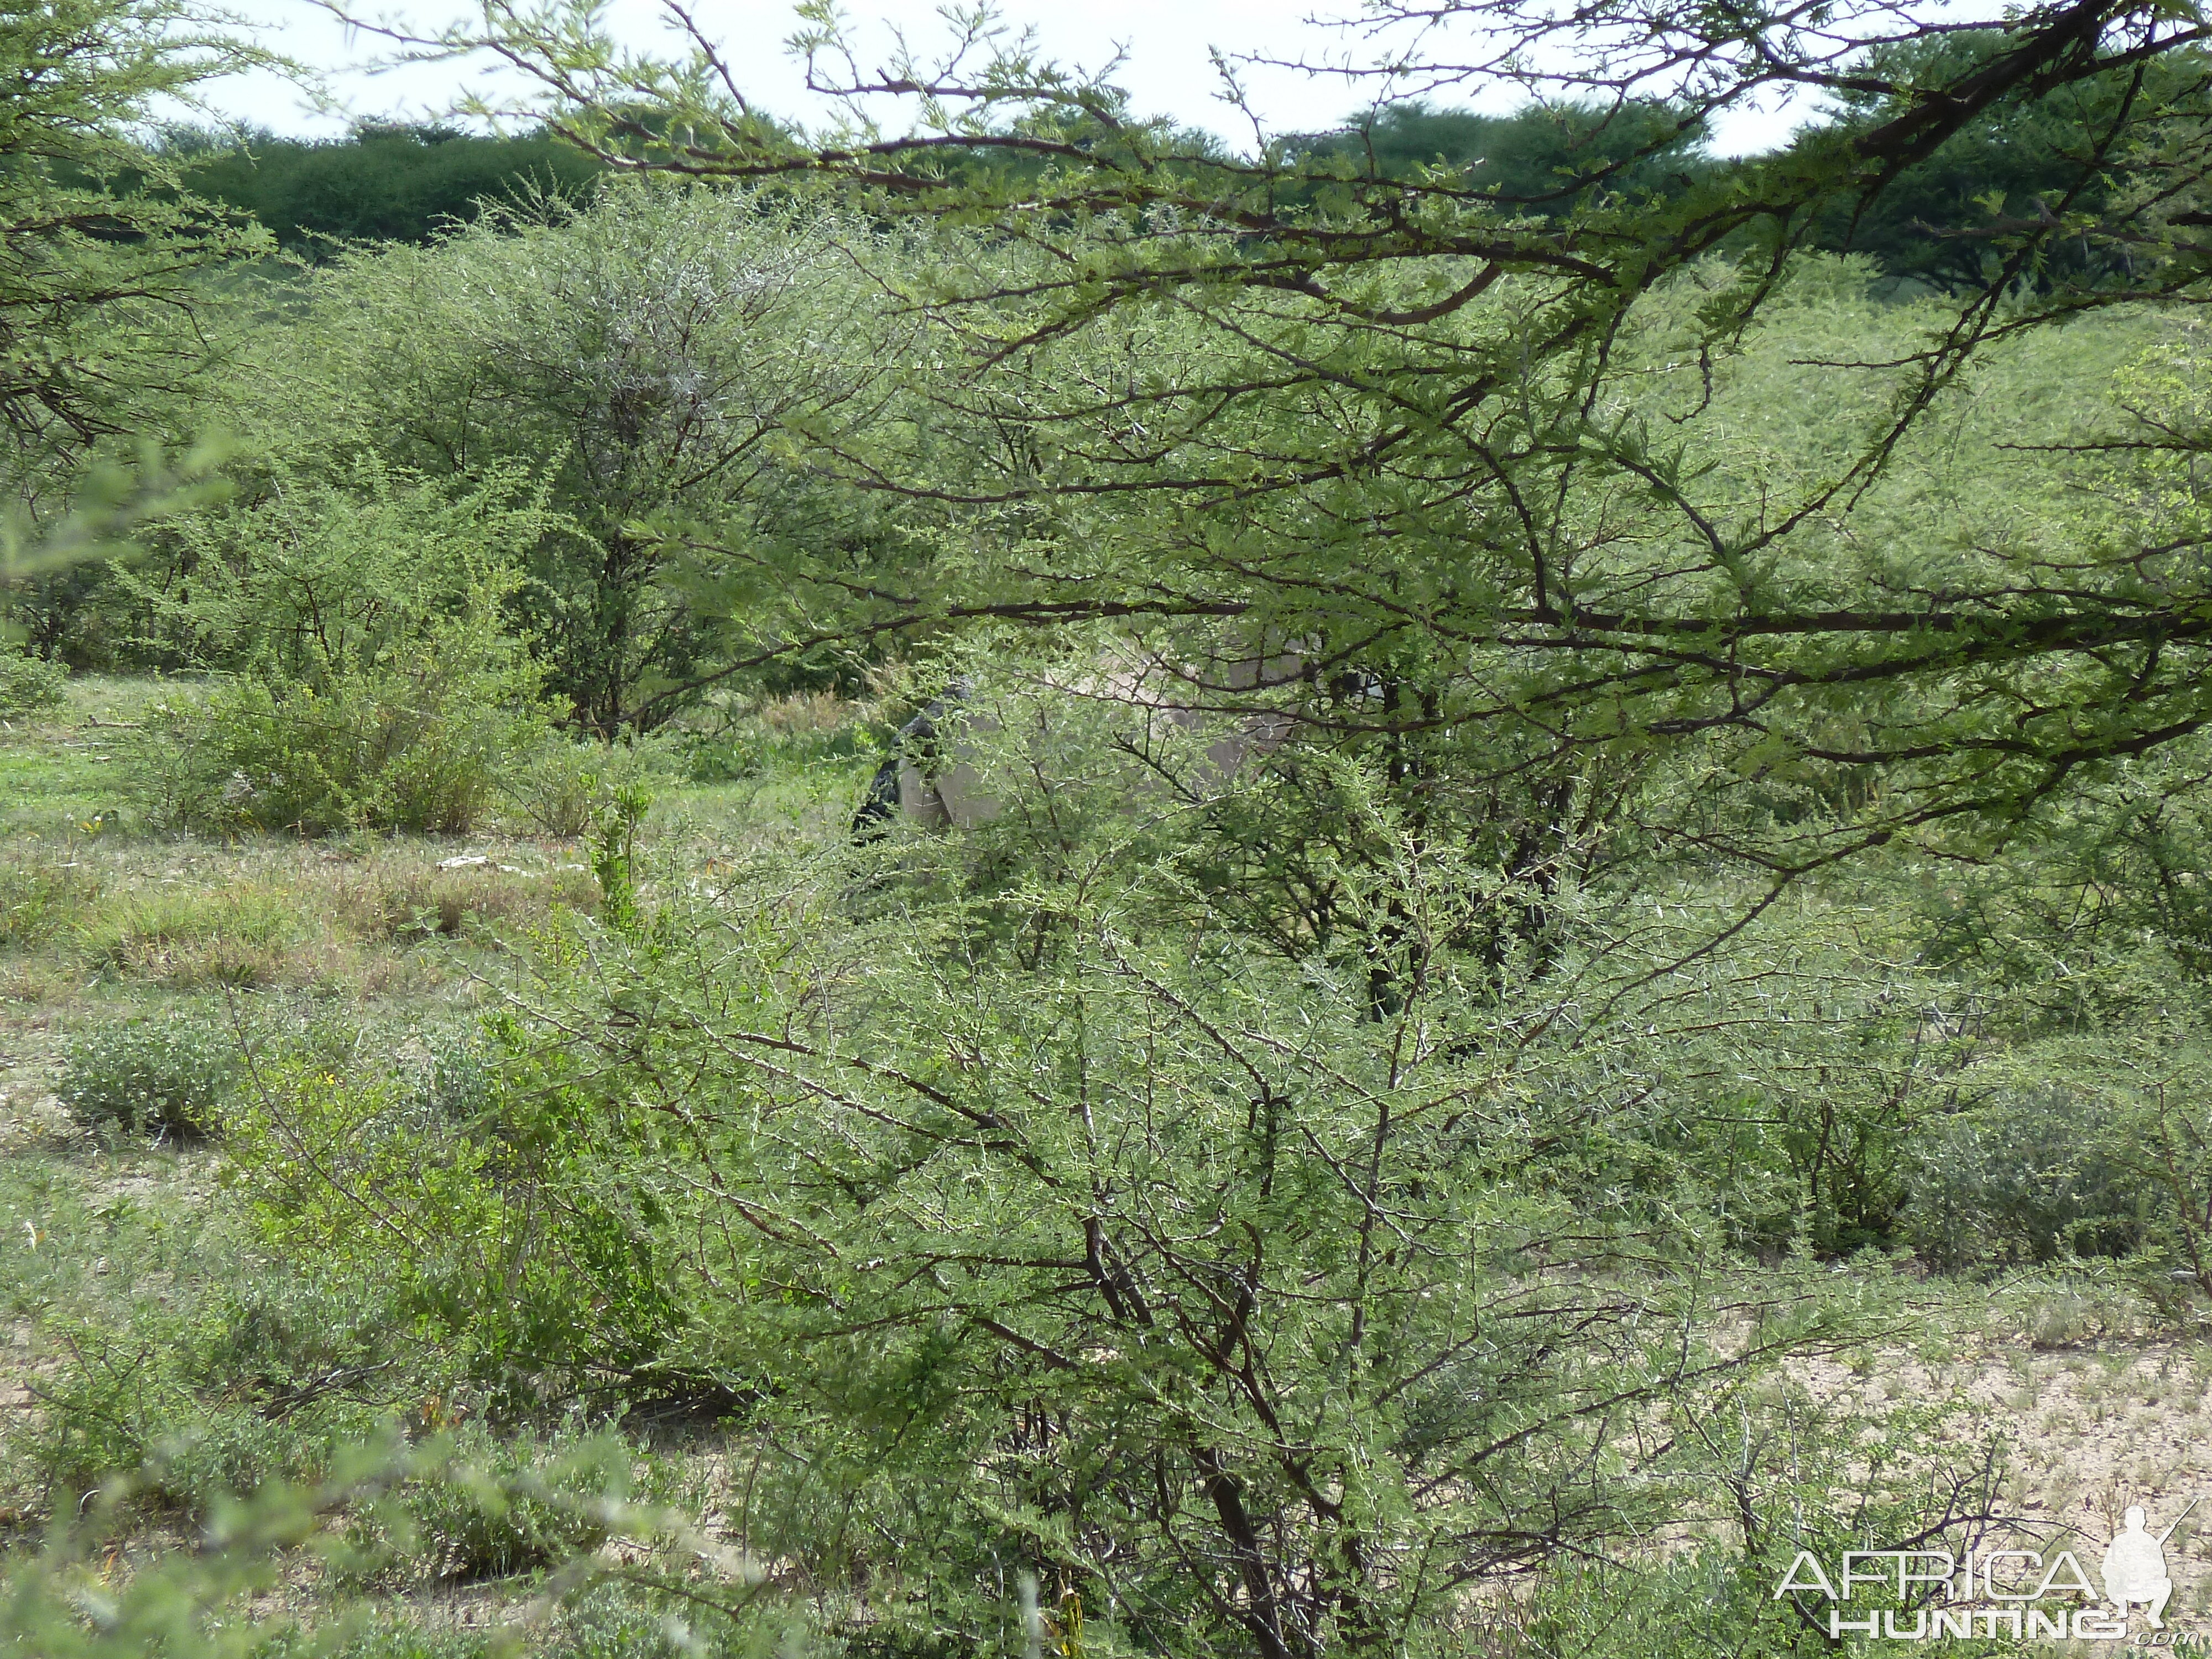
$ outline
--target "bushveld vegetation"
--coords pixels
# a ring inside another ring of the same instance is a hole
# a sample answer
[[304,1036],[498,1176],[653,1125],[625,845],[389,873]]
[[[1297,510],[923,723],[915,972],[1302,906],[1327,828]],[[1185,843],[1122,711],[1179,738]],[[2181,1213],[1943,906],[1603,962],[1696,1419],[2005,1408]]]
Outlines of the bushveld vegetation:
[[[1825,1607],[1774,1590],[1798,1553],[2106,1538],[2130,1502],[2172,1518],[2201,1490],[2212,1277],[2212,764],[2206,545],[2212,346],[2201,319],[2212,66],[2191,9],[2056,4],[1974,29],[1904,6],[1699,16],[1462,0],[1373,13],[1438,27],[1356,119],[1243,152],[1157,122],[993,34],[848,91],[921,94],[913,127],[803,134],[744,103],[707,40],[669,63],[616,54],[577,14],[500,9],[424,48],[495,47],[534,78],[524,141],[380,130],[325,148],[149,128],[149,116],[253,55],[157,0],[87,0],[0,27],[0,56],[38,64],[1,129],[10,629],[0,672],[0,985],[5,985],[0,1630],[28,1653],[308,1655],[1636,1655],[1826,1651]],[[1774,155],[1716,157],[1712,122],[1784,80],[1828,100]],[[2207,1545],[2186,1519],[2168,1543],[2183,1632],[2212,1613]],[[1539,99],[1512,116],[1459,113],[1458,91],[1516,81]],[[836,20],[811,8],[810,50],[835,79]]]

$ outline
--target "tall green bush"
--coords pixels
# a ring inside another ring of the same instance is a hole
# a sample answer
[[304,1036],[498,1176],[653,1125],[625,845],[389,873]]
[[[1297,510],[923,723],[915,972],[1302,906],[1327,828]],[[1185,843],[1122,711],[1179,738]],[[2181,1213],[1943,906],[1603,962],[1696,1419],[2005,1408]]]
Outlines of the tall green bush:
[[67,672],[64,665],[12,651],[0,650],[0,718],[19,718],[58,707],[64,700]]
[[477,826],[494,809],[504,769],[548,737],[550,723],[535,698],[537,672],[514,659],[480,621],[413,641],[370,667],[342,671],[316,682],[276,683],[250,678],[226,683],[203,700],[167,703],[149,714],[133,750],[138,783],[158,821],[216,832],[281,831],[315,836],[356,828],[459,834]]
[[356,252],[283,296],[284,310],[245,349],[250,367],[225,383],[222,395],[237,425],[294,457],[300,470],[372,462],[457,489],[501,472],[534,480],[550,510],[511,558],[526,577],[507,600],[575,720],[600,737],[662,725],[730,669],[752,635],[792,626],[784,575],[795,562],[821,556],[848,565],[908,540],[902,522],[865,493],[829,484],[791,453],[795,433],[812,423],[839,430],[889,417],[889,374],[913,334],[848,257],[844,244],[874,234],[860,223],[771,196],[621,182],[579,204],[552,197],[506,204],[428,246]]
[[[254,676],[274,684],[318,683],[330,676],[370,672],[387,653],[472,617],[490,624],[514,594],[519,560],[549,524],[542,494],[520,468],[493,466],[465,478],[430,479],[359,456],[306,465],[297,448],[319,434],[295,429],[255,459],[235,498],[165,526],[158,538],[163,556],[113,572],[138,652],[167,665]],[[475,656],[494,648],[488,635],[463,643]]]
[[0,468],[13,512],[49,520],[96,440],[118,434],[143,434],[215,361],[204,321],[211,308],[208,273],[271,247],[265,232],[242,216],[191,194],[173,161],[143,143],[156,113],[194,100],[211,80],[269,64],[264,51],[178,0],[58,0],[0,13],[0,70],[14,90],[0,133],[0,234],[11,252],[0,270],[0,308],[10,321],[0,338]]
[[425,242],[495,204],[534,190],[587,191],[602,172],[596,160],[546,134],[495,138],[444,126],[362,124],[342,141],[305,141],[254,132],[240,145],[196,134],[173,134],[166,146],[197,192],[252,215],[289,252],[314,258],[329,258],[343,241],[358,240]]
[[[1695,1170],[1638,1138],[1647,1024],[1692,1034],[1710,1012],[1644,997],[1597,1034],[1575,1029],[1597,994],[1511,988],[1446,941],[1496,893],[1494,874],[1407,857],[1368,896],[1397,908],[1422,968],[1380,1013],[1358,949],[1293,961],[1219,929],[1174,927],[1133,879],[1150,858],[969,903],[872,910],[842,854],[816,866],[763,866],[716,897],[647,897],[633,923],[548,940],[542,1018],[505,1024],[503,1079],[473,1118],[390,1143],[342,1099],[317,1095],[239,1156],[276,1241],[367,1270],[362,1206],[381,1217],[374,1254],[438,1333],[506,1395],[599,1385],[636,1399],[712,1399],[758,1450],[740,1526],[751,1548],[927,1616],[969,1646],[988,1642],[1015,1569],[1070,1584],[1111,1642],[1183,1654],[1432,1649],[1475,1583],[1661,1520],[1706,1468],[1692,1446],[1617,1460],[1626,1437],[1711,1411],[1778,1355],[1822,1341],[1829,1298],[1735,1283]],[[840,1515],[865,1515],[869,1541],[840,1545]],[[1402,829],[1376,816],[1370,833],[1404,846]],[[1730,1321],[1745,1340],[1706,1345]]]

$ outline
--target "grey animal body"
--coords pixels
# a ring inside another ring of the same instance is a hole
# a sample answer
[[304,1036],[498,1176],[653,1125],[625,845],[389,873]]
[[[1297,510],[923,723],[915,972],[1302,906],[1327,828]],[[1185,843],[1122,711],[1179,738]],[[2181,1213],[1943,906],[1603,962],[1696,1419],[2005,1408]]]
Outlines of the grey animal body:
[[866,839],[882,836],[894,819],[903,815],[929,827],[942,827],[951,821],[950,815],[929,780],[942,754],[939,727],[960,704],[961,694],[953,690],[933,699],[897,730],[891,750],[875,772],[852,825],[854,836]]

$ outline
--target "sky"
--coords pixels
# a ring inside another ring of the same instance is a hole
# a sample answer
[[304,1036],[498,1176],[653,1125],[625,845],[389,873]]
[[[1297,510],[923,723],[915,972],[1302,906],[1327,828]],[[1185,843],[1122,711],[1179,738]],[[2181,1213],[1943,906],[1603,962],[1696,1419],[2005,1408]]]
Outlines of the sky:
[[[1358,38],[1311,21],[1312,0],[1002,0],[996,9],[1011,27],[1033,28],[1044,54],[1089,68],[1101,67],[1121,47],[1128,59],[1111,77],[1129,93],[1135,110],[1213,131],[1243,149],[1254,137],[1249,118],[1222,100],[1208,49],[1330,63],[1358,51]],[[444,110],[466,85],[500,85],[481,65],[412,64],[374,74],[368,68],[392,47],[367,35],[356,38],[309,0],[231,0],[231,9],[264,30],[265,40],[323,74],[342,113],[315,111],[299,89],[273,76],[248,77],[216,88],[210,100],[222,113],[280,133],[334,137],[345,131],[348,118],[419,117]],[[801,67],[783,48],[795,25],[789,0],[697,0],[691,11],[735,70],[742,90],[762,108],[804,121],[823,119],[830,108],[805,89]],[[1257,69],[1245,71],[1252,106],[1272,132],[1312,131],[1334,125],[1363,102],[1360,92],[1339,79]],[[943,35],[937,0],[845,0],[872,68],[888,55],[896,27],[918,48]],[[1737,112],[1716,132],[1715,148],[1725,155],[1768,149],[1783,143],[1805,112],[1769,110]],[[607,14],[617,32],[635,46],[663,39],[656,0],[611,0]],[[404,7],[354,0],[366,12],[403,18],[421,28],[456,16],[449,0],[416,0]],[[1487,106],[1510,108],[1517,97]]]

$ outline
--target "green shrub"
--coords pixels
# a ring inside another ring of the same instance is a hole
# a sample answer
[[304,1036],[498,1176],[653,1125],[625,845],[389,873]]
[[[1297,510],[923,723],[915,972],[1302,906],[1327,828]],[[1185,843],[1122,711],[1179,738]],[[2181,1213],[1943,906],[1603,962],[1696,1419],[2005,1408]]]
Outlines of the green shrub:
[[428,243],[458,222],[473,220],[491,203],[509,199],[518,189],[552,187],[583,191],[602,170],[595,158],[544,134],[493,137],[461,131],[447,125],[392,123],[363,124],[343,138],[311,140],[255,134],[250,149],[220,137],[193,158],[188,176],[193,193],[245,210],[268,227],[289,252],[326,259],[344,240]]
[[420,1076],[416,1097],[423,1112],[447,1123],[465,1122],[480,1116],[490,1103],[496,1072],[494,1061],[481,1042],[471,1037],[457,1036],[434,1042],[429,1062]]
[[16,718],[59,705],[63,701],[68,669],[63,665],[9,651],[0,653],[0,718]]
[[218,832],[286,830],[315,836],[357,828],[435,833],[465,833],[485,817],[509,757],[543,740],[545,716],[532,698],[535,673],[512,666],[487,665],[457,641],[433,640],[374,671],[332,676],[322,686],[234,681],[198,707],[166,707],[149,719],[135,757],[137,775],[159,817],[173,823]]
[[[1431,1504],[1412,1487],[1545,1434],[1541,1456],[1513,1455],[1512,1480],[1582,1516],[1659,1513],[1686,1463],[1609,1490],[1558,1474],[1578,1419],[1557,1417],[1559,1353],[1603,1319],[1641,1321],[1692,1273],[1617,1298],[1608,1278],[1629,1255],[1597,1244],[1571,1269],[1561,1252],[1609,1230],[1641,1250],[1650,1208],[1620,1202],[1616,1150],[1580,1127],[1591,1070],[1572,1052],[1514,1083],[1519,1123],[1431,1109],[1491,1088],[1439,1042],[1425,1051],[1437,1073],[1407,1083],[1364,981],[1214,947],[1199,957],[1074,926],[1048,973],[961,959],[983,934],[848,928],[848,884],[819,879],[815,905],[791,904],[785,866],[757,889],[663,897],[649,928],[587,928],[543,943],[544,1016],[494,1026],[503,1071],[488,1109],[464,1127],[384,1138],[360,1094],[286,1102],[283,1139],[238,1152],[234,1167],[270,1214],[272,1243],[289,1255],[409,1277],[423,1339],[467,1358],[480,1387],[513,1404],[586,1390],[640,1407],[719,1389],[760,1446],[735,1522],[754,1552],[832,1585],[866,1574],[872,1651],[926,1650],[904,1610],[945,1632],[941,1650],[981,1651],[1002,1616],[1006,1570],[1042,1539],[1089,1595],[1102,1551],[1139,1619],[1114,1639],[1128,1651],[1233,1647],[1188,1563],[1220,1551],[1206,1485],[1227,1468],[1280,1584],[1311,1583],[1335,1537],[1273,1461],[1286,1408],[1248,1406],[1262,1353],[1267,1389],[1332,1403],[1298,1419],[1318,1467],[1356,1472],[1370,1559],[1473,1556],[1507,1527],[1477,1479]],[[1370,1215],[1338,1175],[1388,1150],[1394,1248],[1363,1265],[1358,1241]],[[1643,1389],[1599,1367],[1644,1364],[1643,1339],[1625,1329],[1579,1349],[1575,1389]],[[1348,1365],[1346,1306],[1362,1297],[1389,1338]],[[363,1238],[362,1203],[389,1214],[398,1245]],[[1667,1409],[1700,1422],[1719,1396],[1685,1393]],[[1436,1029],[1480,1029],[1457,1003]],[[1695,1329],[1703,1315],[1684,1302],[1669,1328]],[[1375,1595],[1418,1595],[1392,1577]]]
[[754,734],[724,738],[689,746],[686,771],[692,781],[703,783],[744,781],[820,764],[881,760],[884,743],[865,726],[854,725],[828,731],[781,732],[768,727]]
[[[692,1624],[697,1611],[680,1620],[672,1618],[669,1608],[625,1586],[600,1584],[564,1607],[558,1629],[558,1645],[552,1650],[555,1659],[687,1659],[692,1655],[769,1651],[765,1649],[702,1645]],[[804,1645],[797,1630],[778,1645],[783,1654],[806,1655],[818,1650]]]
[[626,1496],[629,1457],[618,1443],[566,1433],[545,1441],[529,1434],[500,1437],[473,1419],[452,1433],[450,1457],[399,1493],[404,1525],[393,1527],[392,1517],[378,1517],[368,1523],[384,1544],[410,1558],[414,1570],[448,1582],[474,1582],[538,1571],[598,1548],[608,1534],[591,1500],[607,1494]]
[[2123,1256],[2145,1241],[2154,1194],[2106,1144],[2111,1133],[2100,1104],[2057,1083],[2047,1082],[1998,1097],[1972,1114],[1942,1121],[1927,1127],[1917,1146],[1904,1213],[1917,1255],[1941,1270],[2051,1262],[2071,1256]]
[[[51,1489],[84,1492],[126,1474],[144,1501],[179,1514],[206,1516],[229,1495],[254,1492],[270,1481],[324,1479],[343,1445],[378,1440],[398,1415],[446,1396],[442,1376],[417,1355],[393,1356],[394,1308],[375,1284],[353,1285],[288,1270],[258,1250],[252,1233],[219,1200],[183,1215],[143,1216],[118,1234],[97,1213],[77,1223],[76,1248],[99,1247],[112,1256],[112,1271],[44,1285],[45,1326],[56,1355],[39,1384],[45,1410],[15,1442],[19,1455]],[[132,1290],[149,1279],[164,1285],[160,1299]]]
[[[173,1397],[167,1404],[179,1417],[165,1423],[159,1413],[149,1413],[137,1426],[166,1430],[150,1443],[138,1468],[145,1498],[155,1505],[188,1514],[206,1515],[229,1493],[256,1492],[269,1482],[311,1477],[329,1466],[334,1438],[317,1413],[277,1414],[239,1402],[183,1401]],[[100,1468],[88,1458],[70,1484],[79,1487],[114,1473],[118,1464]],[[81,1442],[80,1453],[90,1453],[101,1443],[93,1435]],[[365,1433],[368,1425],[363,1421],[354,1425]]]
[[477,1629],[429,1629],[398,1613],[380,1609],[358,1621],[349,1638],[335,1647],[331,1632],[310,1630],[273,1632],[253,1651],[257,1659],[510,1659],[515,1649],[497,1640],[499,1632]]
[[193,1135],[211,1133],[233,1084],[237,1065],[234,1044],[228,1035],[204,1022],[174,1015],[161,1018],[102,1025],[78,1038],[69,1048],[58,1091],[76,1118],[88,1124],[130,1133]]
[[[127,1573],[113,1570],[135,1540],[142,1490],[126,1475],[58,1516],[37,1547],[13,1554],[0,1598],[0,1650],[52,1659],[108,1659],[118,1655],[161,1654],[167,1659],[242,1659],[252,1654],[275,1659],[331,1659],[336,1644],[301,1632],[292,1620],[254,1602],[266,1596],[281,1556],[315,1540],[342,1493],[275,1486],[249,1501],[228,1505],[221,1521],[191,1548],[135,1552]],[[460,1659],[455,1650],[390,1648],[345,1648],[345,1653],[409,1659]],[[103,1583],[96,1600],[86,1595],[87,1584]]]
[[[308,1559],[323,1567],[323,1583],[343,1583],[366,1560],[345,1544],[345,1532],[374,1534],[387,1516],[406,1528],[403,1498],[440,1482],[476,1485],[489,1505],[503,1496],[496,1478],[457,1467],[451,1447],[441,1443],[409,1449],[387,1435],[364,1435],[331,1447],[322,1472],[304,1480],[266,1480],[244,1496],[216,1498],[205,1508],[205,1523],[184,1547],[146,1537],[142,1519],[146,1499],[158,1495],[159,1475],[125,1469],[58,1514],[34,1546],[12,1552],[0,1590],[0,1650],[55,1659],[97,1659],[156,1653],[175,1659],[480,1659],[553,1651],[588,1659],[662,1659],[714,1650],[672,1636],[676,1621],[586,1615],[580,1623],[586,1645],[554,1640],[531,1608],[521,1621],[485,1632],[439,1628],[432,1610],[408,1604],[272,1607],[270,1594]],[[603,1515],[592,1530],[602,1534],[610,1521],[647,1544],[670,1534],[666,1517],[621,1504],[619,1459],[588,1448],[548,1469],[530,1466],[511,1477],[514,1496],[532,1504],[555,1482],[564,1492],[550,1507]],[[593,1481],[582,1473],[593,1455],[611,1478]],[[587,1586],[596,1564],[573,1563]],[[724,1588],[708,1577],[702,1586],[710,1595]]]
[[574,840],[588,830],[603,803],[605,790],[601,753],[595,745],[562,742],[546,744],[513,769],[505,784],[514,816],[526,826],[554,839]]

